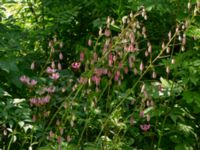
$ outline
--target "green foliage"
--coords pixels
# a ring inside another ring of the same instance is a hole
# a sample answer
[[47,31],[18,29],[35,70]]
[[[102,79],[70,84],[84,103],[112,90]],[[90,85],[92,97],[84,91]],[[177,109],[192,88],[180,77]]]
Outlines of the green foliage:
[[95,0],[56,0],[26,0],[14,1],[0,1],[0,113],[0,149],[35,149],[44,150],[65,149],[74,150],[78,149],[91,150],[98,150],[103,149],[107,150],[156,149],[186,149],[200,149],[200,124],[199,119],[200,107],[199,80],[200,70],[200,51],[199,19],[200,5],[198,1],[192,0],[190,2],[177,0],[159,0],[155,1],[151,0],[114,0],[109,1]]

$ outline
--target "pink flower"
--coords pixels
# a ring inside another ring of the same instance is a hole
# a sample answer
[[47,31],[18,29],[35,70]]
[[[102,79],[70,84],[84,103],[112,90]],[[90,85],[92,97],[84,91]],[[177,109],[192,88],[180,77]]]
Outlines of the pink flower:
[[135,48],[132,43],[130,46],[129,44],[127,51],[130,52],[134,52],[135,50]]
[[55,87],[53,86],[49,86],[51,87],[45,88],[45,91],[49,93],[50,93],[50,94],[55,92]]
[[120,71],[117,71],[115,74],[114,80],[117,81],[119,80],[120,75]]
[[20,77],[20,81],[25,84],[31,87],[37,84],[37,81],[35,80],[30,80],[30,78],[24,75]]
[[35,80],[31,80],[28,84],[28,85],[33,86],[37,84],[37,81]]
[[109,58],[108,62],[109,60],[109,66],[112,66],[113,62],[113,56],[110,52],[108,60]]
[[127,74],[128,72],[128,67],[125,67],[124,69],[124,73]]
[[79,69],[81,65],[81,63],[79,62],[75,62],[71,64],[71,68],[75,71],[79,70]]
[[140,117],[144,117],[144,111],[140,111]]
[[30,101],[31,105],[33,105],[37,104],[38,101],[37,98],[31,98]]
[[46,72],[49,74],[55,73],[56,70],[50,67],[47,67]]
[[58,72],[57,73],[53,73],[50,77],[51,79],[55,80],[59,79],[60,76]]
[[104,33],[106,37],[109,37],[111,35],[111,31],[108,29],[106,29]]
[[80,55],[80,60],[81,62],[84,61],[84,52],[81,52]]
[[145,132],[149,130],[150,128],[150,124],[142,124],[144,125],[140,125],[140,128]]
[[39,106],[49,103],[51,97],[48,95],[47,96],[39,98],[37,98],[35,97],[30,99],[30,101],[31,107],[32,105]]
[[26,84],[30,82],[30,78],[24,75],[20,77],[20,81],[23,83],[27,83]]
[[99,76],[107,74],[107,69],[101,68],[95,68],[94,73],[98,76]]
[[92,77],[92,81],[97,85],[101,84],[100,83],[101,78],[95,75],[95,76]]
[[48,95],[44,97],[41,99],[41,100],[43,104],[45,104],[49,102],[50,100],[50,96]]

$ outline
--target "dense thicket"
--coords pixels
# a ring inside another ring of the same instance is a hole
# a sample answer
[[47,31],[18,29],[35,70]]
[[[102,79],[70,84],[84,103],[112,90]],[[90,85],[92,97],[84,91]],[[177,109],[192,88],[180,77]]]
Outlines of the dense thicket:
[[156,149],[174,149],[179,150],[200,149],[200,120],[199,116],[200,110],[200,77],[200,15],[200,2],[196,0],[183,1],[179,0],[109,0],[0,0],[0,149],[6,150],[13,149],[81,149],[88,150],[103,149],[107,150]]

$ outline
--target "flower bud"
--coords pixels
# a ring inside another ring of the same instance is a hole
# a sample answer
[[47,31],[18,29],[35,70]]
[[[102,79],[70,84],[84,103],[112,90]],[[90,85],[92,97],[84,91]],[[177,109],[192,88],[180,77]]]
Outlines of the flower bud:
[[55,63],[56,62],[52,61],[51,66],[51,68],[55,69]]
[[80,52],[80,60],[81,62],[84,61],[84,52]]
[[189,0],[187,7],[188,7],[188,11],[190,11],[191,7],[191,2]]
[[157,76],[155,71],[153,71],[152,76],[153,79],[157,78],[155,77]]
[[137,69],[135,67],[134,69],[134,75],[137,75],[138,73]]
[[166,68],[166,73],[169,74],[170,73],[170,69],[168,65]]
[[127,19],[128,17],[127,16],[123,16],[122,19],[122,23],[125,24],[127,23]]
[[110,25],[111,20],[110,16],[108,16],[106,22],[107,25]]
[[186,36],[187,35],[183,34],[182,45],[184,46],[186,43]]
[[102,28],[100,26],[99,31],[99,35],[100,37],[103,33],[102,32]]
[[92,44],[92,40],[90,38],[88,41],[88,46],[91,46]]
[[171,30],[168,34],[169,41],[171,38]]
[[171,62],[171,64],[175,64],[175,59],[172,59]]
[[142,61],[140,64],[140,71],[142,72],[144,68],[144,65]]
[[62,60],[63,60],[63,55],[60,51],[59,55],[59,59]]
[[185,51],[185,47],[183,46],[181,46],[181,51]]
[[162,49],[166,48],[165,47],[165,43],[163,41],[162,45]]
[[147,116],[146,115],[147,118],[148,123],[150,120],[150,115],[148,113]]
[[166,52],[166,53],[170,53],[170,47],[167,47]]
[[62,66],[60,62],[58,64],[58,69],[61,70],[62,70]]
[[32,62],[31,66],[31,70],[34,70],[35,68],[35,62]]
[[151,44],[148,44],[148,53],[151,53],[152,52],[152,48]]
[[147,57],[149,53],[147,52],[149,51],[145,51],[145,56]]
[[60,48],[63,48],[63,42],[60,42],[59,44]]

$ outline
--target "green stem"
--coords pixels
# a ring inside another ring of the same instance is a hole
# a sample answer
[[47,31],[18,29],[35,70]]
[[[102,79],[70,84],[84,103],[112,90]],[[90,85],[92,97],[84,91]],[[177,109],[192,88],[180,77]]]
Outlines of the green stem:
[[80,136],[80,138],[78,142],[78,146],[79,148],[82,140],[82,138],[84,133],[87,128],[87,127],[90,117],[88,117],[88,118],[85,122],[85,123],[84,127]]
[[161,132],[159,134],[158,144],[157,145],[158,149],[159,149],[161,142],[163,134],[163,130],[166,122],[167,116],[168,115],[165,115],[162,125]]
[[14,138],[14,133],[15,129],[12,134],[11,138],[9,142],[7,150],[10,150],[10,148]]

